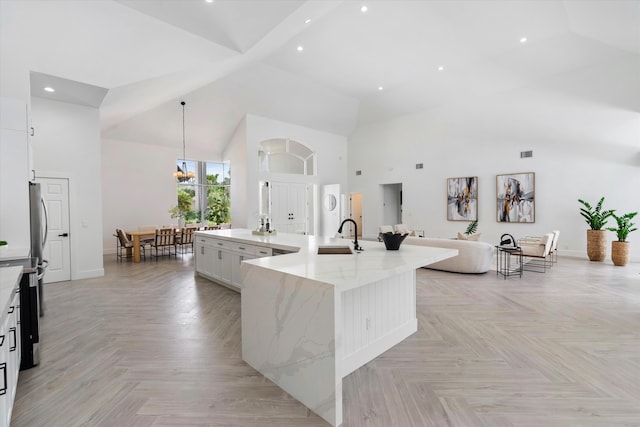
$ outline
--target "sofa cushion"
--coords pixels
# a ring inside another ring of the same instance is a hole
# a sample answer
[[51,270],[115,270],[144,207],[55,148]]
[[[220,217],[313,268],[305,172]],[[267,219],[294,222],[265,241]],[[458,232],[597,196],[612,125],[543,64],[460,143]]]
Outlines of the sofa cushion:
[[459,240],[476,241],[478,241],[481,235],[481,233],[471,234],[473,235],[468,235],[461,233],[457,232],[458,236],[457,236]]
[[491,269],[494,261],[494,247],[488,243],[476,241],[449,239],[406,237],[404,244],[457,249],[459,254],[454,257],[425,266],[425,268],[462,273],[484,273]]

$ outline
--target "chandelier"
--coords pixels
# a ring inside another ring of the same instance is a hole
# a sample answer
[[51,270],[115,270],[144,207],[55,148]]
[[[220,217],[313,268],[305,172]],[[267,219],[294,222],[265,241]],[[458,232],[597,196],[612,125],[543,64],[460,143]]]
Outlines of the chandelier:
[[186,182],[192,180],[195,176],[194,172],[188,171],[186,160],[186,154],[185,131],[185,102],[181,100],[182,110],[182,140],[183,146],[182,167],[176,165],[176,170],[173,174],[174,178],[179,182]]

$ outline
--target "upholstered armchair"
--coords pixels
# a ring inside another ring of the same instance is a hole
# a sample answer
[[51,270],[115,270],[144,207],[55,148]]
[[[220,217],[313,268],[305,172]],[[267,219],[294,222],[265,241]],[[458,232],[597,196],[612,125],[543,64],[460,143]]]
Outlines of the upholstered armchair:
[[552,249],[554,241],[555,233],[547,233],[541,236],[529,236],[518,240],[518,244],[522,249],[522,256],[528,258],[523,266],[524,270],[538,272],[546,272],[546,269],[551,267],[553,263]]

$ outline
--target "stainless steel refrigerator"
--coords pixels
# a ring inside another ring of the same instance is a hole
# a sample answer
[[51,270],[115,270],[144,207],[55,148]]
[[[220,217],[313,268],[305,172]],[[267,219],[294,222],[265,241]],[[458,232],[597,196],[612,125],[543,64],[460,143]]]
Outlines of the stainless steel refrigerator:
[[31,238],[31,257],[38,258],[38,290],[40,306],[39,313],[41,317],[44,313],[44,303],[42,282],[48,263],[44,258],[44,250],[47,238],[48,228],[48,220],[45,200],[42,196],[41,187],[40,183],[29,182],[30,196],[30,216]]
[[46,206],[41,194],[41,184],[29,182],[31,253],[35,274],[24,274],[20,287],[21,342],[22,346],[21,369],[27,369],[39,364],[39,348],[40,338],[39,317],[44,314],[43,279],[47,266],[47,261],[43,258],[48,228]]

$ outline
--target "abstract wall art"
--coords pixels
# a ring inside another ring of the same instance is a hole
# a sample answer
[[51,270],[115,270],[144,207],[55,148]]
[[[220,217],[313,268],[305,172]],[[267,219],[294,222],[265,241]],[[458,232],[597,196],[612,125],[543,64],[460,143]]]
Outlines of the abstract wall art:
[[531,223],[535,222],[535,172],[523,173],[496,175],[497,215],[496,219],[499,222]]
[[460,177],[456,178],[447,178],[447,220],[454,221],[473,221],[478,219],[478,177]]

